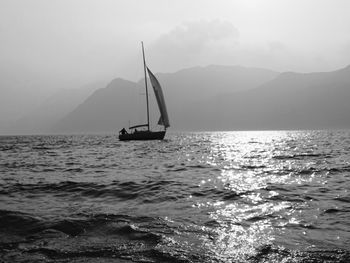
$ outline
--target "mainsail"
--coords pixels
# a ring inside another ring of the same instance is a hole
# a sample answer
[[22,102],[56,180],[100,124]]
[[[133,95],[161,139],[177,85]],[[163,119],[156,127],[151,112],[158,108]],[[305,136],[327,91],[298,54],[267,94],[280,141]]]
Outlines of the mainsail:
[[161,86],[160,85],[160,84],[156,78],[153,74],[147,66],[147,68],[151,83],[153,87],[155,95],[157,101],[161,116],[158,122],[159,125],[163,125],[166,128],[170,126],[168,116],[165,102]]

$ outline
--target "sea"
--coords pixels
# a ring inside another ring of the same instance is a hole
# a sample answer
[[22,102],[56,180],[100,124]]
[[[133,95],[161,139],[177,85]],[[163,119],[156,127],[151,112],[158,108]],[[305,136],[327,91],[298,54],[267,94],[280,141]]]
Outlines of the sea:
[[294,262],[350,262],[350,130],[336,130],[330,131],[169,132],[163,141],[140,141],[120,142],[116,134],[100,135],[0,136],[0,262],[177,262],[181,263],[194,262]]

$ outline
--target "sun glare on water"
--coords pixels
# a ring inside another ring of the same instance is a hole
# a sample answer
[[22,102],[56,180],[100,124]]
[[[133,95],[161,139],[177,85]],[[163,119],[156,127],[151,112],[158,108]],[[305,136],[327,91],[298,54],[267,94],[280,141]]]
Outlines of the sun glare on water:
[[297,169],[297,163],[292,160],[281,160],[282,156],[290,156],[295,146],[294,141],[298,140],[298,136],[305,136],[302,134],[277,131],[275,132],[252,132],[218,133],[212,137],[210,152],[206,158],[209,165],[220,168],[220,174],[208,180],[202,180],[201,186],[208,189],[210,184],[223,193],[224,201],[201,203],[200,207],[208,209],[211,218],[217,225],[211,239],[205,242],[209,249],[215,251],[222,257],[238,260],[244,260],[256,254],[262,247],[270,245],[285,234],[285,225],[300,224],[300,209],[307,204],[288,201],[281,197],[277,186],[286,188],[316,180],[315,176],[301,177],[296,175],[292,171]]

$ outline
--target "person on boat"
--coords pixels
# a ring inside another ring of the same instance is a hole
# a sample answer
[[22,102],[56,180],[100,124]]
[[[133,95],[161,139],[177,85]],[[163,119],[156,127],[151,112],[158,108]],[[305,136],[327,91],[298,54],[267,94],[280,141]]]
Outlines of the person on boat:
[[128,133],[127,132],[125,128],[124,128],[118,132],[121,134],[123,135]]
[[135,127],[134,133],[137,133],[138,131]]

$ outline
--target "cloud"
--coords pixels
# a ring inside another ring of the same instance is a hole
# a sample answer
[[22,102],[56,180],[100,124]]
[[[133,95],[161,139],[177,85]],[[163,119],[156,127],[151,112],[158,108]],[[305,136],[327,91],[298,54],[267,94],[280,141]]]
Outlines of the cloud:
[[159,37],[147,51],[149,59],[148,63],[155,71],[164,72],[170,72],[193,66],[203,66],[213,64],[238,65],[256,67],[268,68],[280,71],[288,71],[297,69],[300,61],[300,56],[281,41],[277,40],[273,40],[252,44],[243,42],[240,38],[239,30],[231,23],[227,21],[217,20],[208,21],[204,20],[197,21],[185,22]]
[[250,43],[245,41],[240,36],[239,30],[231,23],[227,21],[217,20],[208,21],[204,20],[183,23],[156,39],[147,51],[148,63],[154,71],[163,72],[171,72],[190,67],[214,64],[237,65],[252,67],[268,68],[278,71],[292,71],[301,72],[326,71],[331,65],[329,59],[323,55],[316,52],[307,52],[291,46],[278,39],[274,39]]
[[154,63],[162,68],[167,67],[169,70],[201,64],[204,62],[203,60],[209,52],[214,52],[228,46],[233,46],[238,44],[239,36],[239,32],[230,22],[218,20],[207,21],[203,20],[197,21],[185,22],[167,33],[159,37],[153,44],[150,49],[153,64]]

